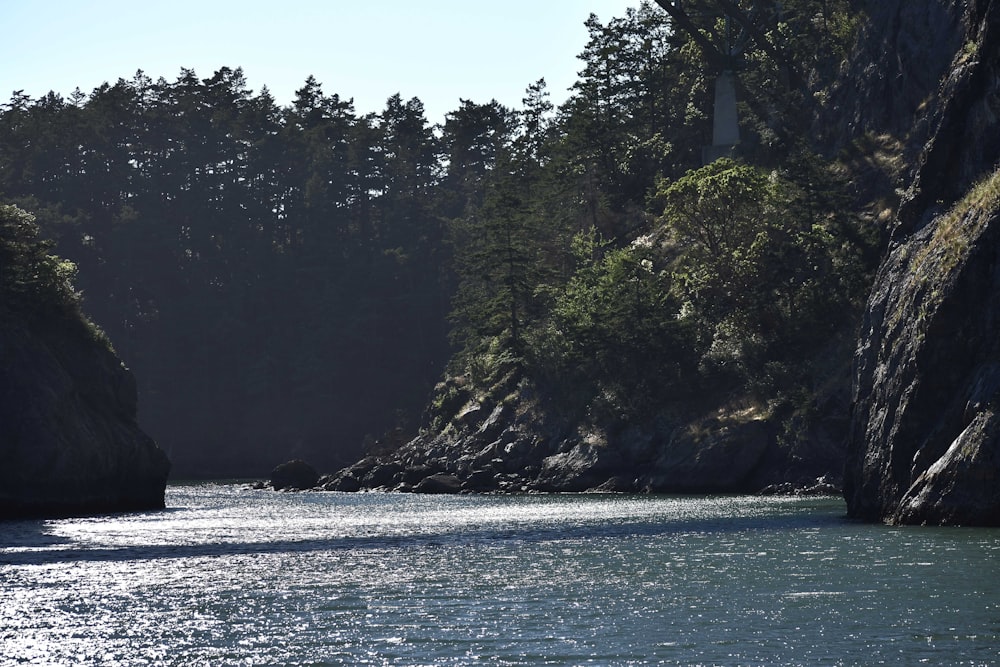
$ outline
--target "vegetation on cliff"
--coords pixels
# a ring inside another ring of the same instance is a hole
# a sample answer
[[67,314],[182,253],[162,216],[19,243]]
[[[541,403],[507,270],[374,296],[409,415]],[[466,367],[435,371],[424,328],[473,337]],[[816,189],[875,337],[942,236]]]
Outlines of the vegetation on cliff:
[[66,316],[79,316],[79,294],[73,289],[72,282],[76,274],[76,266],[71,262],[51,254],[53,243],[41,238],[34,216],[12,205],[0,205],[0,307],[3,311],[4,320],[16,316],[32,319],[61,315]]

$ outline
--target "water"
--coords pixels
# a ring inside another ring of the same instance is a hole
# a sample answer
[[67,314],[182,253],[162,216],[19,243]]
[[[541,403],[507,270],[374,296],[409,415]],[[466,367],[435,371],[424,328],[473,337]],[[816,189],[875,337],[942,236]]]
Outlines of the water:
[[260,492],[236,485],[169,486],[167,511],[114,517],[0,523],[0,661],[5,664],[498,665],[806,664],[1000,664],[1000,531],[977,529],[895,529],[846,522],[842,500],[740,497],[688,498],[590,495],[492,497]]

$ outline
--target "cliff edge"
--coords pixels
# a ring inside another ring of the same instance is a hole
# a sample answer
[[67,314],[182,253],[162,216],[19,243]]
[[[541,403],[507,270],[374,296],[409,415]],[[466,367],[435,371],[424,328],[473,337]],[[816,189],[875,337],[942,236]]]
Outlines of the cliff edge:
[[975,1],[962,4],[938,2],[936,11],[951,15],[962,39],[948,40],[957,45],[938,89],[917,122],[927,127],[928,140],[923,144],[911,186],[903,198],[892,232],[892,243],[878,273],[866,308],[855,359],[853,410],[844,485],[849,514],[860,519],[902,524],[1000,525],[1000,377],[1000,172],[996,171],[1000,153],[996,121],[1000,112],[1000,9],[992,2]]

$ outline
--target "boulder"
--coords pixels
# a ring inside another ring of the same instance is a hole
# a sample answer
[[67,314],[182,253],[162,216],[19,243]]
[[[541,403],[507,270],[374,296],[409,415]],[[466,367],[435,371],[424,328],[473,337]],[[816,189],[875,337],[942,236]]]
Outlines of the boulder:
[[320,477],[317,471],[309,464],[301,460],[295,459],[277,466],[271,471],[269,484],[276,490],[301,490],[310,489],[316,486]]
[[450,494],[457,493],[462,490],[463,483],[459,478],[454,475],[445,473],[436,473],[422,480],[413,488],[413,492],[417,493],[432,494]]
[[426,478],[438,472],[427,465],[423,464],[412,464],[404,469],[402,473],[402,482],[411,485],[416,485]]
[[494,491],[497,490],[499,481],[496,471],[479,469],[471,472],[465,481],[462,486],[462,490],[478,492]]
[[335,491],[351,493],[359,491],[363,488],[361,481],[350,472],[346,472],[334,476],[322,486],[325,491]]
[[564,492],[575,492],[587,490],[604,482],[616,471],[617,453],[605,446],[597,445],[587,442],[577,442],[567,451],[560,452],[547,457],[543,461],[535,486],[538,490]]
[[399,474],[403,471],[403,466],[399,463],[394,461],[390,461],[385,463],[379,463],[373,466],[369,472],[363,477],[364,485],[371,488],[391,486],[397,482]]

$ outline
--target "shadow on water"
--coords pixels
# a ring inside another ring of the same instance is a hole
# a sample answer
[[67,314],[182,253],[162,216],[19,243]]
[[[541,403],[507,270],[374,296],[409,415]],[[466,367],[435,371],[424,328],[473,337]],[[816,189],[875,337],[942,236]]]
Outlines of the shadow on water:
[[[0,549],[15,547],[30,547],[34,548],[53,547],[67,544],[71,541],[66,537],[53,534],[50,521],[45,519],[25,519],[21,520],[7,520],[0,522]],[[0,557],[0,563],[4,562]]]
[[5,533],[10,524],[0,527],[0,545],[30,547],[30,551],[17,551],[0,554],[0,565],[39,565],[85,561],[134,561],[166,559],[213,558],[232,556],[362,550],[367,551],[413,549],[454,548],[491,545],[540,543],[545,542],[697,536],[731,533],[800,531],[814,529],[829,529],[851,524],[842,516],[818,511],[790,514],[728,517],[688,518],[612,522],[574,521],[536,525],[516,523],[508,527],[497,525],[454,528],[443,527],[437,531],[359,535],[347,535],[308,539],[144,545],[101,548],[72,548],[69,540],[45,533],[45,522],[19,522],[16,545],[10,544]]
[[[54,531],[56,523],[61,519],[47,518],[27,518],[23,519],[8,519],[0,520],[0,550],[14,548],[43,549],[47,547],[64,547],[72,543],[72,539],[67,536],[58,534]],[[118,519],[130,517],[138,517],[169,514],[183,511],[183,508],[167,508],[151,512],[142,512],[88,515],[80,518],[97,521],[104,519]],[[6,564],[11,561],[0,553],[0,564]]]

